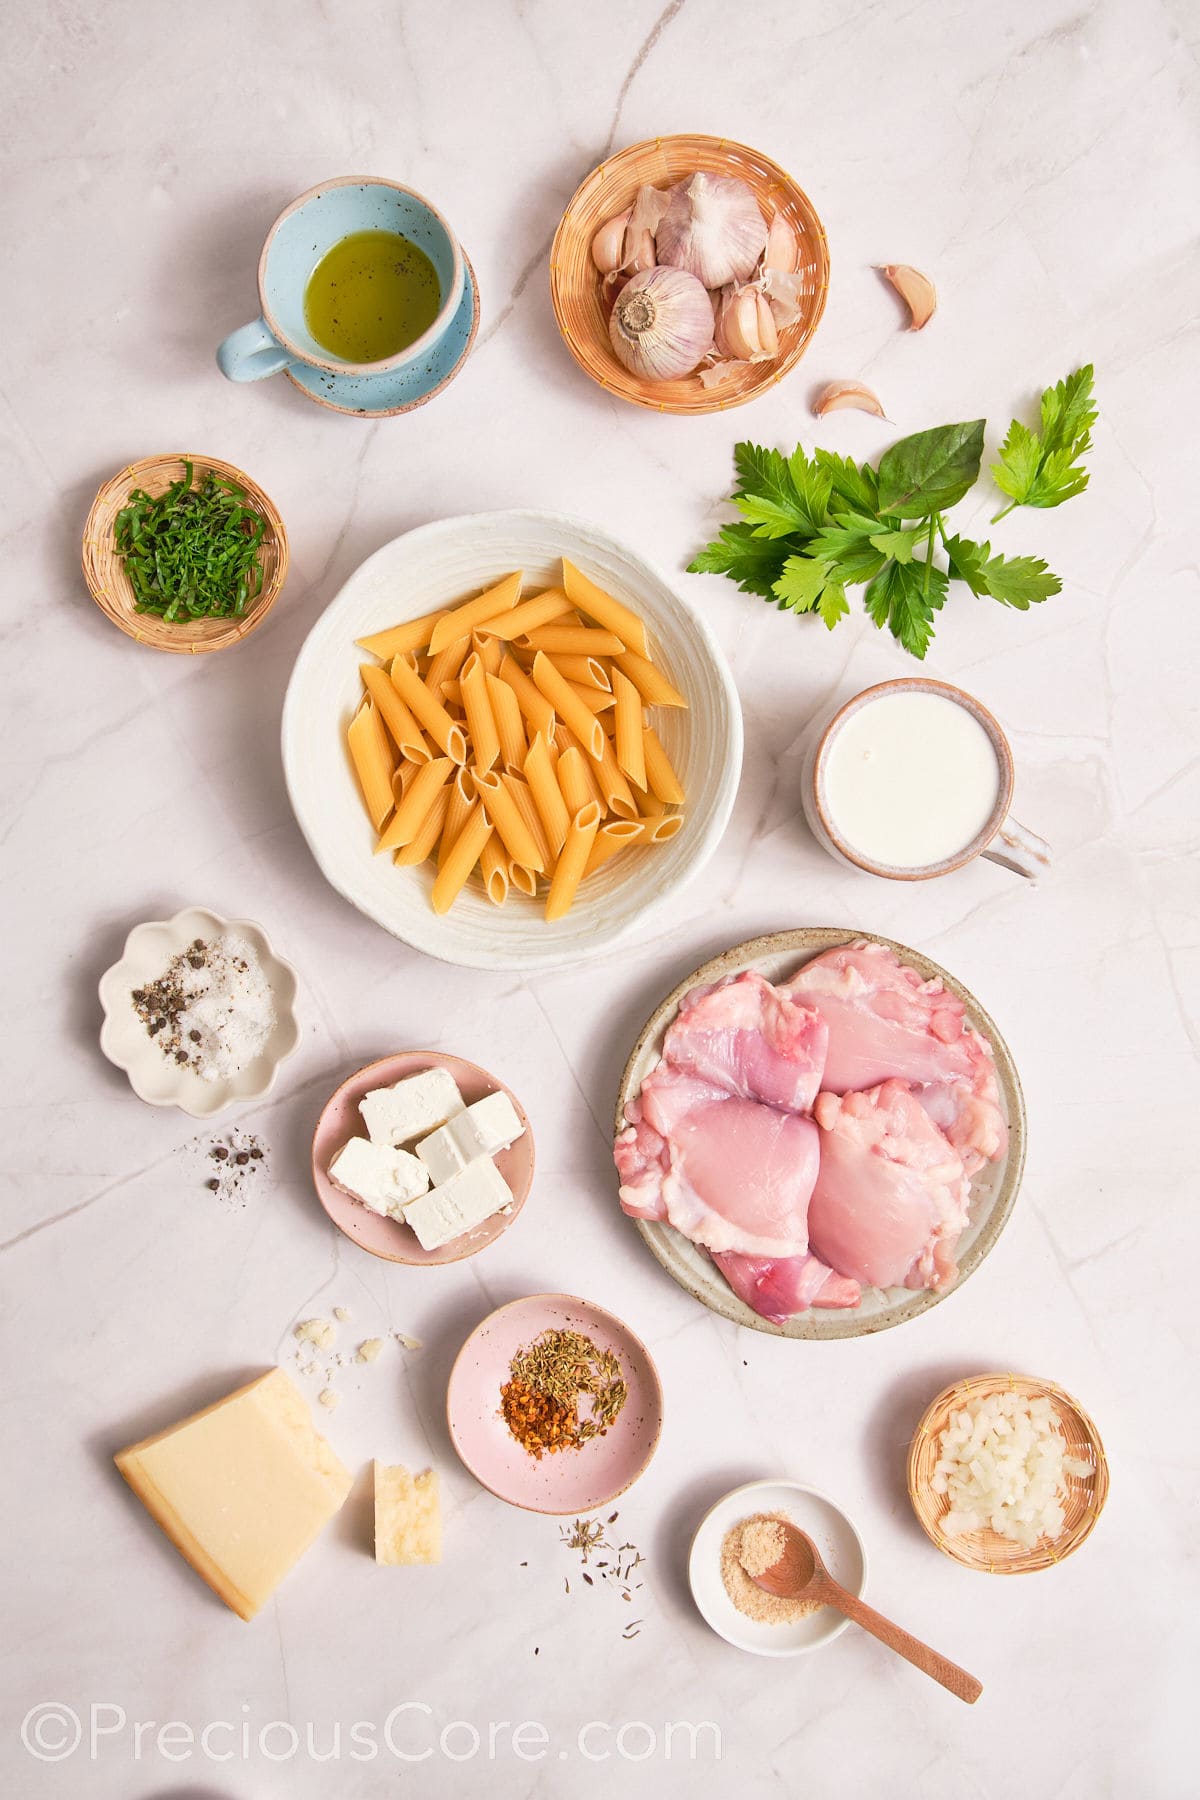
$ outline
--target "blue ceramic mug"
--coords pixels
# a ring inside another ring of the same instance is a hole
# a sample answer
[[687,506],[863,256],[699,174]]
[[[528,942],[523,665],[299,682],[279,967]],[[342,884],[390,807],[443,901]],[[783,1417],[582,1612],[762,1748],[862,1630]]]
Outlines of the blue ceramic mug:
[[[418,193],[383,178],[345,177],[320,184],[294,200],[271,226],[259,261],[258,278],[261,316],[227,336],[216,351],[219,369],[229,380],[256,381],[299,364],[341,375],[371,376],[397,370],[432,351],[450,327],[464,295],[464,260],[460,246],[440,213]],[[368,230],[397,232],[423,250],[435,267],[442,298],[440,310],[426,333],[392,357],[371,363],[354,363],[332,356],[310,334],[304,316],[305,291],[312,271],[333,245],[351,234]]]

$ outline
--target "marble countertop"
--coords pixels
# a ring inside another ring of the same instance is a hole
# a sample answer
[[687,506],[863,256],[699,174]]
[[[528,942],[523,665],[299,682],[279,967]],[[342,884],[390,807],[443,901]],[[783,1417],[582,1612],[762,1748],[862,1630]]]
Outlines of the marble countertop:
[[[3,1282],[5,1615],[0,1785],[14,1800],[446,1795],[629,1795],[1044,1800],[1190,1793],[1196,1465],[1179,1394],[1195,1349],[1197,651],[1195,345],[1196,16],[1179,0],[1016,0],[1003,8],[621,0],[611,6],[291,0],[173,10],[52,0],[24,16],[3,73],[5,325],[0,339],[8,724],[5,825],[10,891]],[[445,968],[395,943],[323,884],[290,814],[278,760],[279,705],[301,640],[357,563],[400,531],[448,513],[529,504],[588,516],[651,555],[716,627],[747,712],[745,778],[722,850],[671,918],[618,955],[529,981]],[[916,945],[962,977],[1001,1024],[1030,1104],[1030,1160],[1013,1220],[967,1287],[901,1331],[842,1343],[785,1343],[714,1318],[662,1275],[616,1207],[607,1122],[626,1050],[659,997],[708,955],[759,932],[801,924],[846,924]],[[736,435],[875,456],[899,432],[987,412],[989,447],[1043,384],[1093,359],[1102,410],[1085,498],[996,527],[996,545],[1040,552],[1065,579],[1061,595],[1027,616],[963,596],[944,611],[927,668],[977,693],[1013,738],[1020,818],[1054,843],[1054,870],[1036,889],[984,862],[934,884],[888,885],[837,867],[806,834],[796,802],[801,731],[817,707],[912,665],[859,615],[831,635],[682,568],[718,518]],[[614,146],[683,128],[749,140],[796,173],[828,224],[834,274],[826,319],[801,369],[737,416],[676,420],[622,407],[581,376],[559,343],[547,297],[547,247],[577,180]],[[424,1346],[343,1371],[328,1434],[344,1459],[433,1461],[444,1477],[447,1552],[440,1570],[379,1571],[366,1554],[369,1482],[252,1627],[228,1615],[159,1536],[113,1472],[111,1452],[290,1352],[296,1319],[348,1307],[344,1338],[402,1329]],[[253,314],[257,248],[280,207],[323,176],[365,170],[406,179],[445,208],[478,270],[483,327],[465,373],[426,410],[369,425],[317,409],[282,380],[231,387],[213,365],[216,340]],[[545,1289],[583,1292],[633,1323],[657,1357],[669,1403],[659,1455],[621,1505],[619,1528],[647,1557],[636,1609],[578,1583],[555,1523],[497,1503],[456,1464],[444,1430],[443,1387],[457,1345],[495,1303]],[[520,1221],[485,1257],[431,1272],[382,1265],[341,1240],[316,1206],[305,1162],[315,1112],[348,1070],[409,1044],[452,1050],[497,1071],[536,1111],[539,1177]],[[206,1189],[212,1130],[140,1104],[98,1053],[95,984],[133,924],[192,903],[259,920],[300,973],[303,1043],[271,1097],[231,1117],[267,1145],[269,1165],[230,1202]],[[97,483],[131,458],[183,445],[253,471],[288,519],[293,570],[270,622],[235,653],[193,662],[136,648],[101,617],[79,578],[78,533]],[[952,1377],[997,1366],[1045,1374],[1081,1397],[1104,1433],[1114,1483],[1095,1537],[1061,1569],[1020,1581],[972,1575],[934,1552],[905,1499],[905,1445],[924,1403]],[[872,1600],[983,1678],[984,1699],[969,1712],[854,1630],[802,1662],[752,1660],[714,1637],[689,1603],[684,1552],[705,1505],[738,1481],[779,1473],[813,1483],[848,1508],[869,1545]],[[943,303],[927,334],[912,337],[872,265],[891,259],[930,269]],[[53,1764],[22,1747],[22,1720],[52,1703],[79,1715],[84,1742]],[[836,376],[870,380],[895,422],[807,412],[816,385]]]

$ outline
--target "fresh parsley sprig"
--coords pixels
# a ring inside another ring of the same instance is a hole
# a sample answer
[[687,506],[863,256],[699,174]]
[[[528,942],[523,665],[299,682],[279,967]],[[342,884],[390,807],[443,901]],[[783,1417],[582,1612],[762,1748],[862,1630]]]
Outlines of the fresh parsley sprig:
[[[731,498],[742,518],[728,525],[689,565],[691,572],[724,574],[740,588],[796,613],[816,613],[830,630],[850,611],[846,588],[862,585],[865,610],[880,630],[886,626],[909,653],[924,658],[952,580],[962,581],[972,593],[1023,611],[1060,591],[1061,581],[1037,557],[993,555],[990,545],[947,533],[944,516],[968,494],[979,477],[985,422],[980,419],[933,428],[900,440],[885,453],[876,469],[817,447],[810,455],[798,446],[791,456],[746,442],[735,446],[736,485]],[[1043,394],[1041,435],[1012,422],[994,476],[1013,505],[1057,505],[1086,486],[1088,477],[1077,461],[1090,445],[1090,426],[1095,421],[1090,364]]]

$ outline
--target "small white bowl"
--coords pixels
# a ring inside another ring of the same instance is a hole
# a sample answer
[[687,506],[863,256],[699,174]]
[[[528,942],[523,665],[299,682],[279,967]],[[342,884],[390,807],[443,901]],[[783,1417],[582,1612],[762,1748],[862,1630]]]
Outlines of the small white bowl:
[[824,1495],[799,1483],[783,1479],[754,1481],[732,1491],[715,1504],[703,1518],[692,1541],[688,1573],[693,1597],[700,1613],[716,1633],[739,1649],[765,1656],[794,1656],[816,1650],[840,1635],[851,1621],[825,1606],[790,1623],[764,1624],[747,1618],[733,1604],[726,1591],[720,1567],[722,1541],[731,1527],[757,1514],[783,1512],[814,1540],[831,1575],[860,1598],[866,1592],[867,1554],[857,1530],[846,1514]]
[[[280,1063],[297,1049],[300,1037],[294,1007],[297,985],[295,971],[273,951],[261,927],[248,920],[227,920],[203,908],[188,908],[167,920],[142,923],[130,931],[121,959],[104,973],[98,986],[104,1016],[99,1044],[106,1057],[125,1072],[137,1096],[151,1105],[177,1107],[194,1118],[210,1117],[233,1101],[256,1098],[271,1090]],[[276,1026],[262,1053],[233,1076],[210,1081],[166,1058],[132,1006],[132,990],[158,979],[174,956],[199,937],[210,943],[229,933],[245,938],[255,950],[276,1002]]]
[[[414,948],[450,962],[478,968],[524,970],[575,963],[616,943],[701,871],[724,833],[737,789],[742,759],[742,718],[732,675],[708,626],[640,555],[596,527],[552,513],[516,510],[445,519],[413,530],[381,548],[355,572],[315,624],[299,654],[287,689],[282,727],[283,768],[294,813],[322,873],[358,909]],[[389,856],[378,856],[347,751],[344,734],[362,693],[358,639],[468,597],[518,568],[532,588],[558,584],[564,555],[642,614],[663,669],[689,699],[689,710],[656,707],[651,716],[686,791],[685,824],[673,839],[648,851],[619,854],[588,879],[568,915],[552,924],[543,920],[543,903],[515,894],[500,908],[469,887],[443,917],[430,908],[431,869],[396,867]]]

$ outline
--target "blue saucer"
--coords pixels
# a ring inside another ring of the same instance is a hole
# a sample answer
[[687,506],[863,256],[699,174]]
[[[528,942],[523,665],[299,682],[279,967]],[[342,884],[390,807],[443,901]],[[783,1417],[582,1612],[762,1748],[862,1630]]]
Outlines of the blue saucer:
[[472,265],[464,250],[464,286],[462,300],[446,333],[428,355],[398,370],[367,376],[335,375],[316,367],[297,365],[285,371],[288,379],[311,399],[332,410],[363,417],[386,417],[410,411],[428,402],[452,380],[465,362],[477,333],[480,312],[478,292]]

